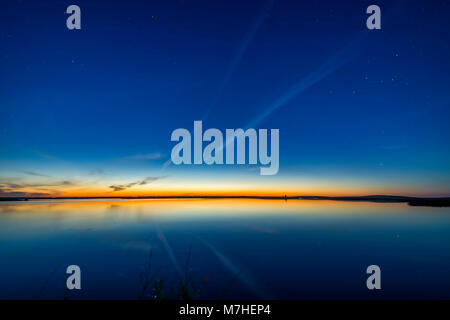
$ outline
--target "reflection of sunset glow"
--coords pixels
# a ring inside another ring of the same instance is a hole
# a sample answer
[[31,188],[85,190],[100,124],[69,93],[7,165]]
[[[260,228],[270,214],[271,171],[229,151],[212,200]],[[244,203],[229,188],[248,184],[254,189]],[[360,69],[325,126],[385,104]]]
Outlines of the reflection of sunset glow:
[[169,199],[165,200],[157,199],[133,200],[111,200],[94,199],[90,200],[32,200],[25,202],[10,202],[0,203],[0,214],[9,214],[18,220],[22,219],[26,220],[42,218],[44,216],[52,216],[62,218],[70,218],[70,217],[99,219],[117,217],[128,219],[132,218],[153,219],[167,219],[230,217],[260,216],[307,215],[333,214],[341,215],[361,213],[368,214],[385,210],[386,211],[393,206],[402,207],[406,204],[358,202],[353,202],[322,200],[287,200],[227,199]]
[[247,199],[138,199],[127,200],[113,199],[85,199],[83,200],[37,200],[6,202],[0,202],[0,215],[2,219],[2,231],[14,236],[18,227],[26,233],[40,233],[50,229],[56,232],[72,229],[81,230],[105,229],[150,223],[182,223],[192,221],[207,221],[220,223],[225,220],[234,221],[239,224],[250,219],[274,221],[278,219],[291,219],[304,218],[319,219],[336,218],[336,221],[354,217],[382,217],[389,218],[392,212],[399,214],[406,213],[410,218],[412,212],[423,212],[421,207],[411,207],[403,203],[381,203],[320,200],[269,200]]

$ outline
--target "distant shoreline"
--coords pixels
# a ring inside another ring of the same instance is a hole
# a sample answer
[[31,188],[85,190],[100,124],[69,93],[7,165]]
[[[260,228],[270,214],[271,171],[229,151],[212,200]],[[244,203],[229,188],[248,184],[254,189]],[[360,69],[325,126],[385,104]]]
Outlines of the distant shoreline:
[[341,196],[337,197],[327,196],[250,196],[246,195],[238,196],[205,196],[198,195],[194,196],[152,196],[130,197],[46,197],[0,197],[0,201],[17,201],[40,200],[68,200],[109,199],[121,199],[125,200],[140,199],[222,199],[247,199],[270,200],[323,200],[342,201],[365,202],[390,203],[406,203],[411,206],[450,207],[450,197],[432,197],[428,198],[424,197],[414,197],[402,196],[380,195],[356,196]]

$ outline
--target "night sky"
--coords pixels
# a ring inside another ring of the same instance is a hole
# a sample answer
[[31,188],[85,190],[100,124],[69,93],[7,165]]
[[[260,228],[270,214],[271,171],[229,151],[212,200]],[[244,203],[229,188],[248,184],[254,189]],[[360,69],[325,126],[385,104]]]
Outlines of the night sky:
[[[245,193],[346,195],[385,194],[429,196],[450,196],[450,60],[450,1],[284,1],[215,1],[5,1],[0,3],[0,196],[96,196],[214,193]],[[280,128],[280,170],[275,176],[259,176],[259,165],[219,166],[170,164],[170,152],[175,143],[170,141],[171,132],[179,127],[193,130],[193,120],[203,120],[203,128]],[[67,30],[65,9],[73,3],[81,7],[81,30]],[[381,7],[381,30],[368,30],[366,8],[373,3]]]

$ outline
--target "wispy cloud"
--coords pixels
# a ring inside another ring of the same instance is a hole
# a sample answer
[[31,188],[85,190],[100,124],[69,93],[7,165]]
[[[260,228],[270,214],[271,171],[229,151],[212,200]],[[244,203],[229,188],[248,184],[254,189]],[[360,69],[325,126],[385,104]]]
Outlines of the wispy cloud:
[[21,170],[23,171],[19,171],[21,172],[29,175],[43,177],[49,177],[47,178],[52,177],[44,174],[43,174],[32,171]]
[[71,181],[67,180],[55,181],[51,182],[35,183],[25,183],[8,180],[0,181],[0,197],[37,197],[54,196],[59,194],[59,191],[53,189],[56,187],[74,185],[75,183]]
[[0,197],[35,197],[54,196],[59,194],[60,192],[54,189],[55,187],[76,185],[71,181],[67,180],[63,180],[59,181],[44,183],[24,183],[20,182],[0,181]]
[[236,69],[240,63],[248,47],[252,41],[255,35],[262,24],[269,14],[274,4],[274,0],[268,0],[260,11],[258,15],[243,38],[238,48],[234,54],[231,60],[213,101],[211,105],[207,110],[203,118],[205,121],[209,114],[215,107],[221,98],[223,94],[226,87],[230,81]]
[[0,182],[0,187],[6,188],[17,189],[28,188],[49,187],[65,186],[74,185],[75,183],[71,181],[67,180],[61,180],[63,181],[58,181],[46,183],[18,183],[4,182]]
[[170,157],[167,161],[166,160],[162,166],[161,171],[163,171],[171,164],[172,160]]
[[325,62],[308,75],[294,84],[281,96],[245,126],[247,128],[255,126],[261,122],[275,111],[286,104],[295,97],[306,91],[342,67],[357,56],[362,50],[363,44],[362,46],[363,37],[366,33],[362,32],[355,39],[324,61]]
[[165,178],[167,176],[162,176],[158,177],[148,177],[142,180],[133,182],[127,184],[113,185],[109,186],[109,188],[113,189],[114,192],[118,191],[122,191],[132,187],[136,185],[145,185],[158,180]]
[[123,158],[125,160],[154,160],[161,159],[163,156],[163,154],[159,153],[150,153],[146,154],[138,154],[130,156]]
[[103,169],[101,168],[95,168],[91,170],[90,170],[88,174],[89,175],[91,176],[102,175],[105,173]]
[[3,189],[5,188],[0,187],[0,197],[40,197],[51,196],[53,195],[49,193],[37,192],[30,192],[12,191],[8,189]]
[[[344,46],[331,55],[321,64],[305,77],[294,84],[281,96],[246,125],[245,128],[253,127],[260,123],[278,109],[286,104],[295,97],[298,96],[308,90],[316,84],[343,67],[348,63],[361,55],[367,48],[367,37],[370,33],[369,29],[364,29],[360,32]],[[392,7],[388,13],[384,15],[384,23],[386,23],[387,18],[393,16],[393,12],[400,7],[398,3],[394,10]]]
[[62,161],[62,160],[58,158],[48,154],[40,151],[38,150],[37,150],[33,152],[35,152],[35,153],[43,158],[44,158],[48,160],[55,160]]

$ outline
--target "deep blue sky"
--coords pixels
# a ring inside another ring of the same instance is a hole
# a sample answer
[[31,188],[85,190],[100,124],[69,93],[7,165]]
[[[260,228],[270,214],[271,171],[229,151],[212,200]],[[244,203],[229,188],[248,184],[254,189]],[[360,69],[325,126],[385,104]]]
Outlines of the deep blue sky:
[[[283,184],[303,189],[306,180],[318,186],[329,185],[377,186],[373,190],[402,192],[402,187],[415,186],[416,190],[402,193],[450,195],[450,154],[449,150],[450,88],[450,36],[450,1],[167,1],[78,1],[1,1],[0,17],[0,193],[18,192],[26,187],[24,181],[45,178],[68,181],[73,185],[89,183],[87,177],[99,171],[106,186],[114,181],[125,183],[150,175],[158,175],[174,144],[170,142],[170,133],[177,128],[184,127],[192,130],[193,120],[202,120],[205,128],[236,128],[249,126],[280,129],[280,173],[270,179],[258,176],[257,172],[243,173],[228,167],[214,168],[170,167],[165,169],[173,183],[192,170],[202,175],[206,182],[224,173],[242,182]],[[366,8],[372,4],[380,5],[382,13],[382,30],[369,31],[366,27]],[[66,7],[74,3],[81,7],[82,30],[66,29]],[[38,190],[51,183],[39,181],[33,182]],[[12,188],[11,181],[21,181],[21,188]]]

